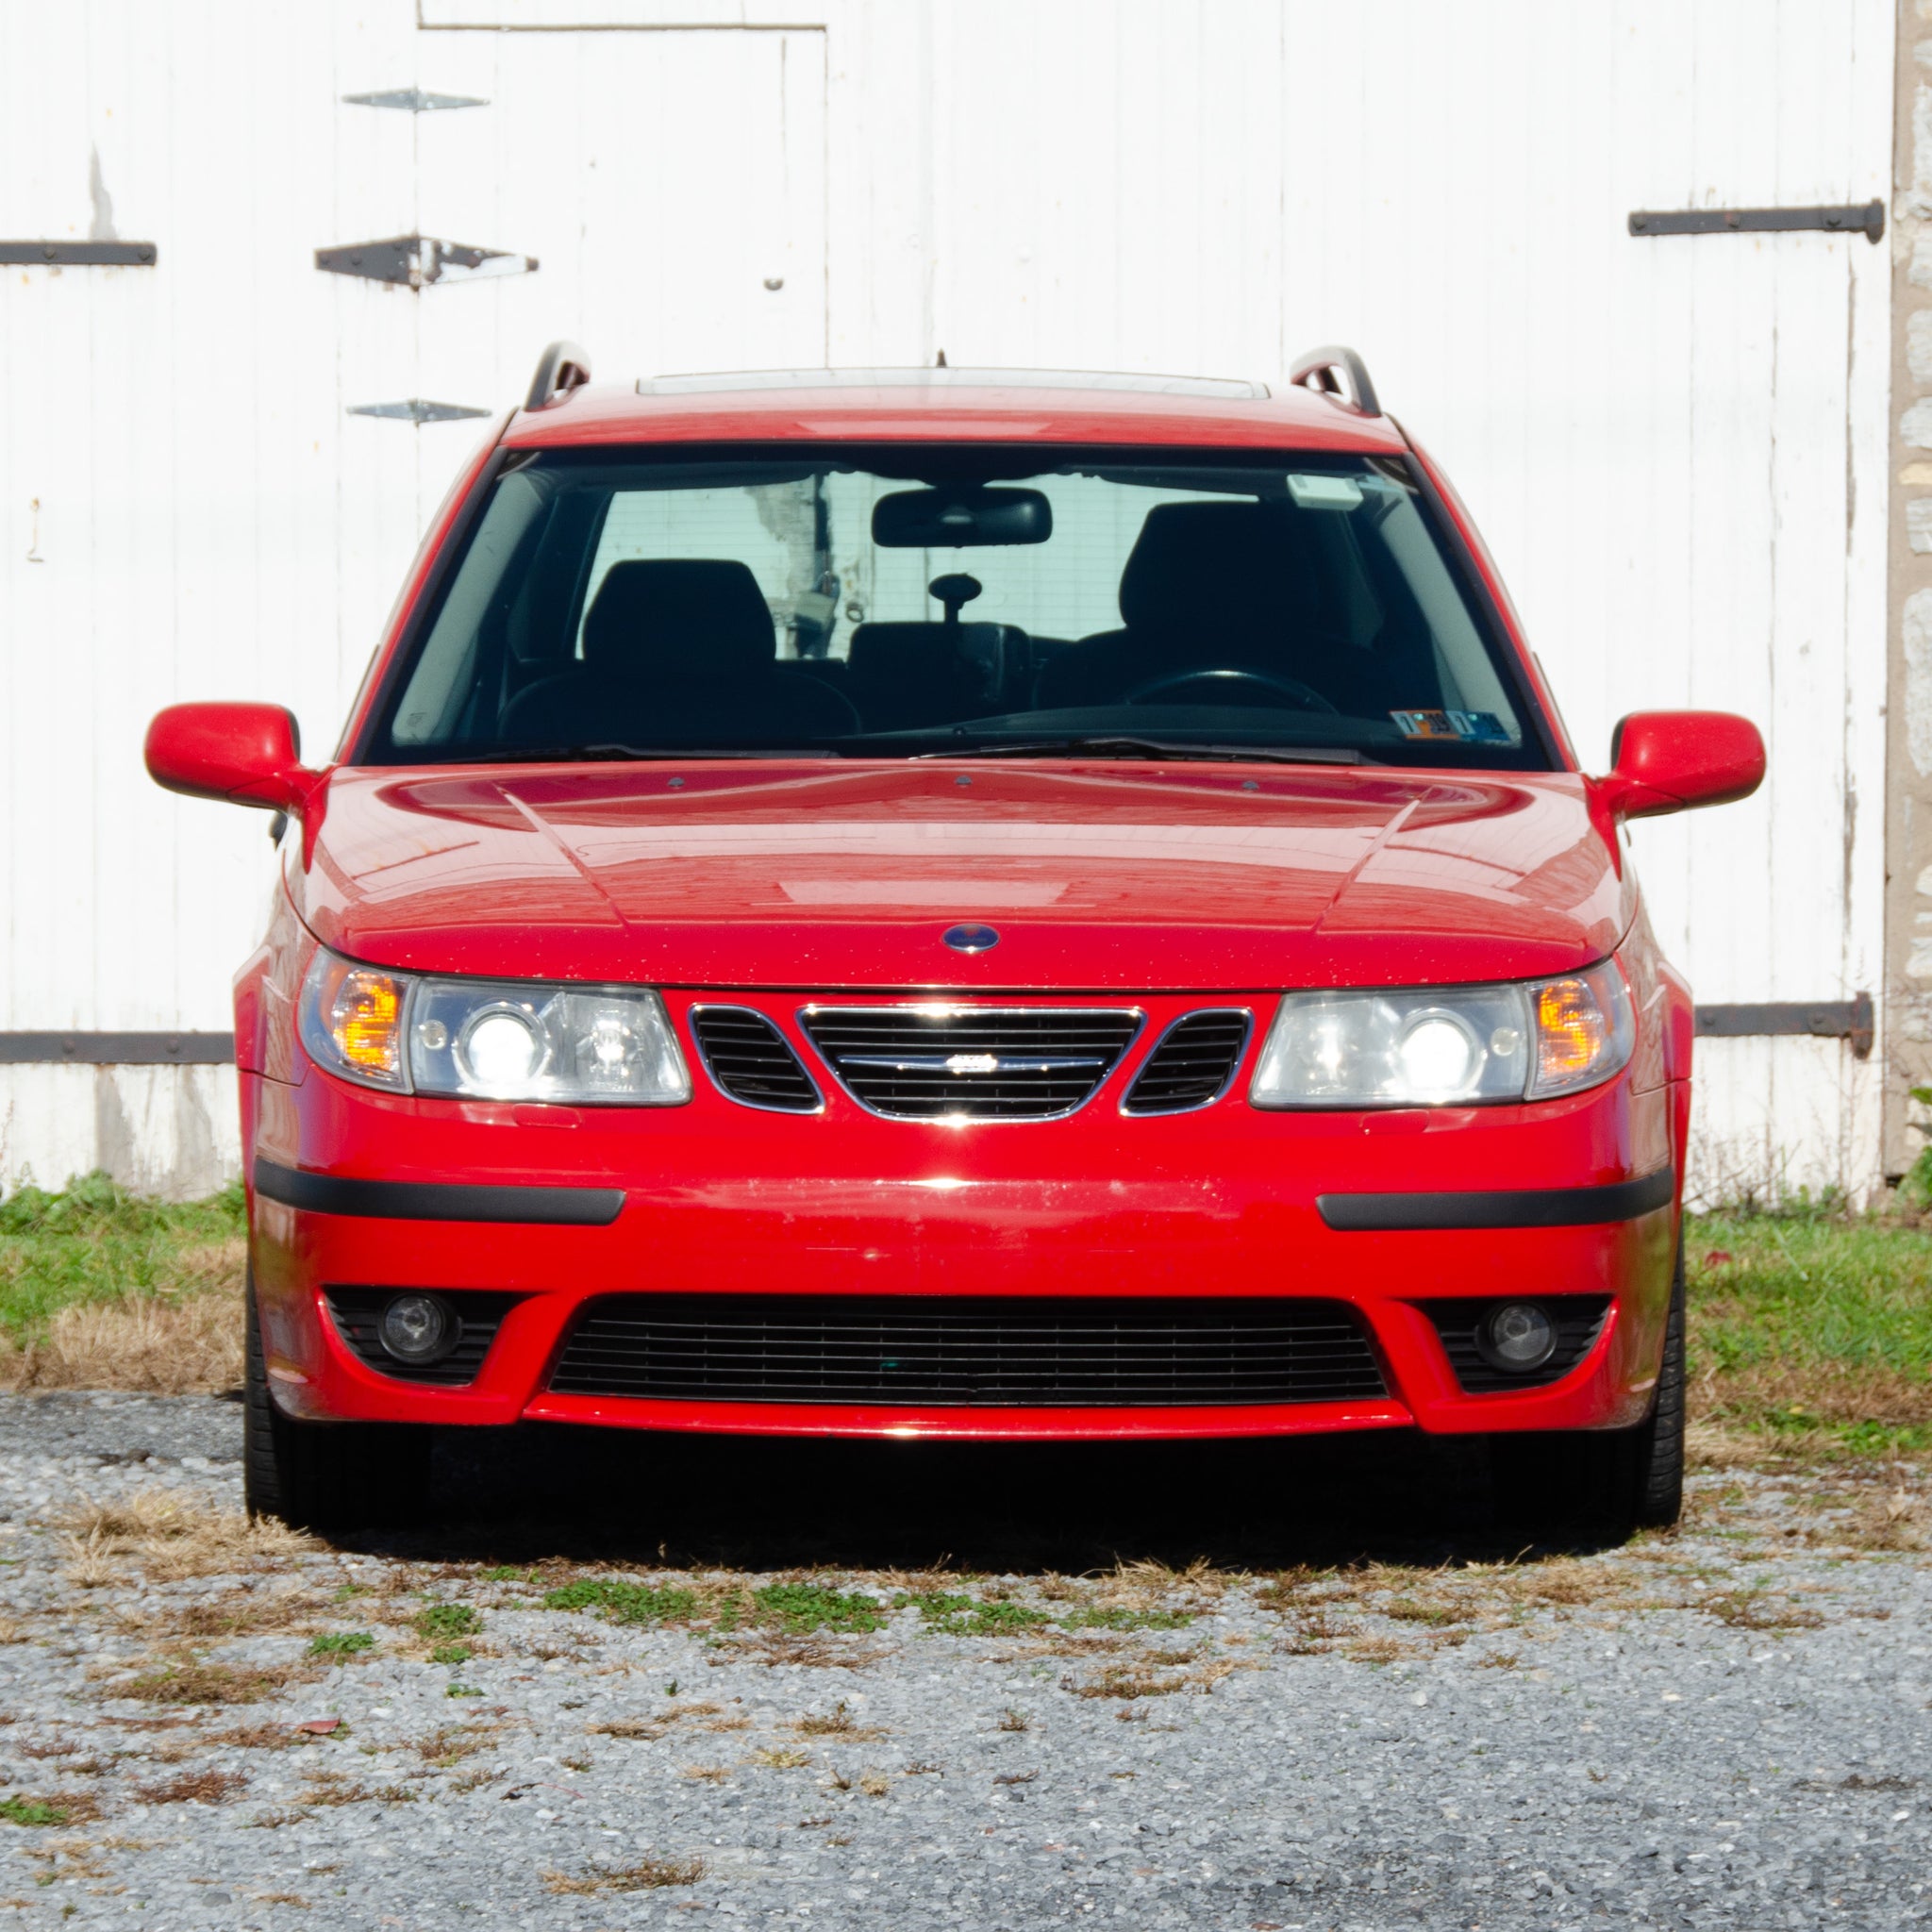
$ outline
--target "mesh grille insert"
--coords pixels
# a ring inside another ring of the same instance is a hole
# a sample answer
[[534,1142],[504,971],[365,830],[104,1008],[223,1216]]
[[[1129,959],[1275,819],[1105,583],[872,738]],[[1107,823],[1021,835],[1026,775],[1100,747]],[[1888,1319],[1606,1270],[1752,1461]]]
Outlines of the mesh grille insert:
[[[1467,1393],[1492,1393],[1542,1387],[1559,1379],[1581,1362],[1597,1341],[1609,1306],[1609,1297],[1599,1295],[1554,1295],[1429,1300],[1417,1304],[1434,1324],[1461,1388]],[[1557,1332],[1556,1349],[1548,1361],[1527,1373],[1498,1368],[1486,1359],[1476,1341],[1479,1324],[1504,1301],[1533,1301],[1552,1317]]]
[[337,1329],[362,1363],[385,1375],[415,1382],[457,1387],[475,1380],[506,1312],[521,1297],[508,1292],[458,1291],[441,1295],[458,1311],[462,1329],[456,1349],[440,1360],[422,1366],[408,1366],[392,1357],[381,1345],[377,1325],[383,1307],[400,1291],[394,1288],[328,1286],[325,1291]]
[[1339,1303],[1302,1299],[690,1295],[628,1294],[592,1300],[571,1331],[550,1383],[555,1391],[720,1402],[920,1404],[936,1407],[1189,1407],[1286,1404],[1382,1396],[1386,1388],[1368,1338],[1351,1311]]
[[1142,1065],[1122,1105],[1125,1113],[1142,1115],[1176,1112],[1206,1106],[1220,1096],[1231,1083],[1247,1041],[1251,1018],[1241,1009],[1192,1012],[1171,1025]]
[[804,1029],[846,1089],[860,1103],[879,1113],[901,1118],[1044,1119],[1072,1112],[1091,1097],[1116,1065],[1141,1025],[1141,1015],[1133,1009],[1018,1008],[902,1006],[893,1008],[814,1007],[800,1015]]
[[717,1086],[732,1099],[758,1108],[803,1113],[816,1112],[823,1105],[822,1094],[773,1021],[750,1008],[694,1007],[689,1017],[704,1065]]

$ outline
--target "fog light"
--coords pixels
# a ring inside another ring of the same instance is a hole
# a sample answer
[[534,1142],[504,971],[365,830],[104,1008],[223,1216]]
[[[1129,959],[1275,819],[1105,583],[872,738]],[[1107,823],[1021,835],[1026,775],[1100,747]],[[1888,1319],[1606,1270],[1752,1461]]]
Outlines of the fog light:
[[1543,1366],[1555,1352],[1557,1341],[1556,1326],[1544,1309],[1534,1303],[1511,1302],[1496,1306],[1478,1325],[1477,1340],[1481,1353],[1493,1366],[1506,1370],[1525,1373]]
[[402,1293],[389,1300],[382,1312],[377,1329],[383,1346],[391,1357],[409,1366],[423,1366],[440,1359],[454,1348],[460,1336],[460,1320],[441,1297],[425,1293]]

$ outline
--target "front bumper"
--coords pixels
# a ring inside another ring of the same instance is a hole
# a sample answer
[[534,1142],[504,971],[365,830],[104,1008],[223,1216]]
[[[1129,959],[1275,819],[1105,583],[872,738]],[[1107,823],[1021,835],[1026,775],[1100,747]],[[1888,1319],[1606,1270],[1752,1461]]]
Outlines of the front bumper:
[[[1535,1106],[1343,1115],[1259,1113],[1236,1093],[1194,1114],[1127,1119],[1106,1093],[1071,1119],[955,1125],[877,1119],[837,1096],[816,1116],[765,1114],[729,1102],[700,1075],[692,1102],[673,1109],[575,1109],[398,1098],[349,1087],[311,1067],[293,1084],[243,1075],[244,1146],[250,1150],[252,1256],[271,1374],[282,1407],[304,1417],[503,1425],[523,1419],[739,1433],[1027,1439],[1246,1436],[1414,1425],[1435,1433],[1624,1427],[1646,1413],[1660,1357],[1678,1219],[1673,1089],[1633,1091],[1627,1075],[1593,1092]],[[552,1391],[548,1379],[571,1324],[592,1296],[655,1291],[708,1294],[1315,1297],[1350,1306],[1369,1330],[1388,1391],[1384,1398],[1247,1407],[1062,1408],[650,1400]],[[323,1301],[327,1285],[500,1291],[517,1295],[475,1381],[458,1389],[418,1385],[372,1370],[343,1342]],[[1466,1394],[1421,1303],[1453,1297],[1605,1294],[1612,1304],[1593,1347],[1559,1382],[1499,1394]],[[556,1211],[549,1221],[470,1217]]]

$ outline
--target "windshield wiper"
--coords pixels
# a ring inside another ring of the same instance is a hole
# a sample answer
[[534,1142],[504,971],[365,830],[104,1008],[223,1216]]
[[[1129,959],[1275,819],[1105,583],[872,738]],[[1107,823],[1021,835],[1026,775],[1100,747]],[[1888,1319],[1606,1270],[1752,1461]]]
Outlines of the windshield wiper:
[[1338,747],[1270,747],[1172,741],[1116,735],[1028,740],[1008,743],[962,746],[955,749],[908,755],[914,759],[1013,758],[1071,756],[1132,758],[1149,758],[1208,761],[1349,764],[1374,763],[1356,749]]

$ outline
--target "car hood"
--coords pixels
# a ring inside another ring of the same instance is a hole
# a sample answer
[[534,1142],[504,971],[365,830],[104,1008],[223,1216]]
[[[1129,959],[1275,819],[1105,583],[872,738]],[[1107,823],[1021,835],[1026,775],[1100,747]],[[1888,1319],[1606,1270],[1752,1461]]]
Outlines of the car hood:
[[[287,874],[297,910],[325,943],[351,957],[400,968],[718,988],[1230,991],[1298,985],[1465,981],[1569,971],[1612,951],[1633,914],[1632,887],[1591,821],[1582,780],[1574,774],[1501,777],[1351,769],[1054,762],[793,762],[334,772],[306,862],[291,855]],[[941,936],[961,921],[992,925],[999,943],[970,956],[948,948]]]

